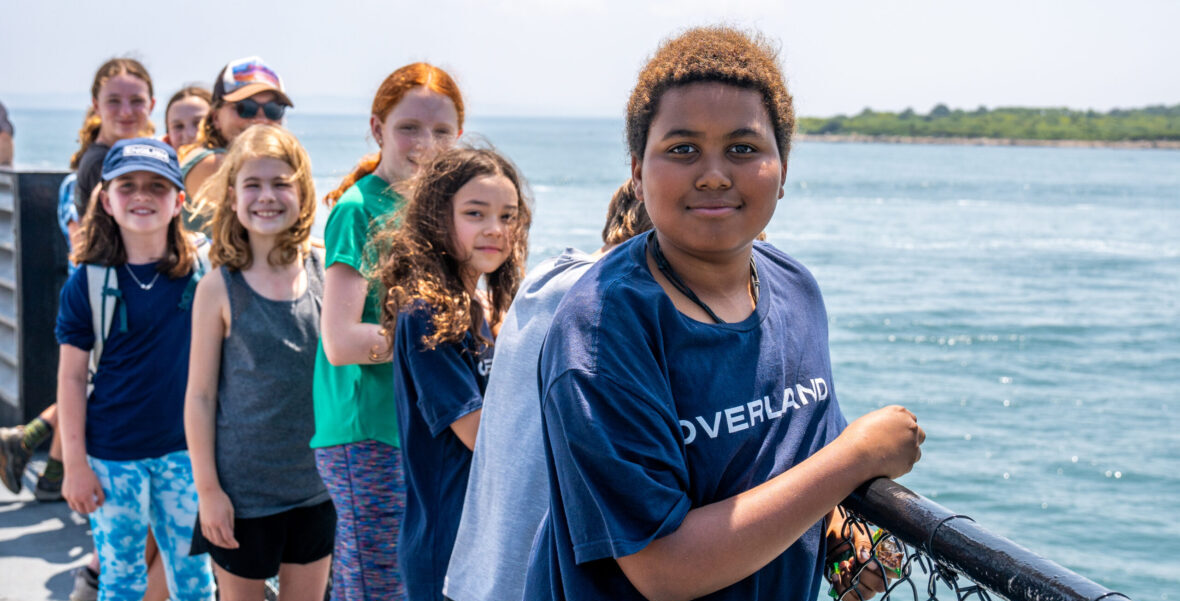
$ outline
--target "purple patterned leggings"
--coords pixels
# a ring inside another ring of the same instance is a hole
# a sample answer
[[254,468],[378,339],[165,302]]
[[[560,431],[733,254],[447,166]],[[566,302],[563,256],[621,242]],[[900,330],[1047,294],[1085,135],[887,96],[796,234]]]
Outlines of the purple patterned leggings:
[[406,496],[401,449],[372,440],[315,449],[317,467],[335,505],[338,516],[332,570],[332,601],[403,600],[405,593],[398,566],[397,541],[405,510]]

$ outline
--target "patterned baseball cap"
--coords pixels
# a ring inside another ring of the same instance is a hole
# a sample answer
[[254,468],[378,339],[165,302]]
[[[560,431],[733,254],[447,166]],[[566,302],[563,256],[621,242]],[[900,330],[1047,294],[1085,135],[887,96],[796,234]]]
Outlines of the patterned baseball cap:
[[272,91],[278,96],[280,101],[288,106],[294,106],[284,90],[282,81],[278,74],[259,57],[253,56],[232,61],[223,68],[214,86],[213,95],[215,99],[220,97],[229,102],[239,101],[264,91]]

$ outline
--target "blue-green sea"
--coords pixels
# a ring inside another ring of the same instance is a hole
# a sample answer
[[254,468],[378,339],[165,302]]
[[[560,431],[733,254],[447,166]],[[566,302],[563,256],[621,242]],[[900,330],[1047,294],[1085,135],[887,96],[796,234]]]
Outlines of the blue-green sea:
[[[914,411],[928,434],[923,459],[901,483],[1060,564],[1138,600],[1180,599],[1180,520],[1175,514],[1180,508],[1180,151],[916,145],[798,143],[791,157],[786,193],[767,232],[770,241],[810,266],[824,292],[831,321],[831,344],[836,394],[850,420],[884,404],[901,403]],[[566,246],[595,249],[609,196],[629,173],[620,120],[475,118],[464,128],[507,152],[529,179],[535,199],[531,263],[557,253]],[[294,110],[287,123],[309,150],[319,193],[329,191],[361,155],[377,148],[367,137],[367,116],[303,115]],[[19,166],[64,168],[82,112],[11,110]]]

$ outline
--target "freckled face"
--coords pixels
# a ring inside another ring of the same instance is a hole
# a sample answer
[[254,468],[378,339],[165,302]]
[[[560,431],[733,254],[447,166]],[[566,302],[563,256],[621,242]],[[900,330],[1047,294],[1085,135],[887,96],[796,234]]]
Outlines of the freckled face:
[[474,290],[480,276],[493,272],[500,267],[508,257],[513,243],[512,228],[518,215],[518,191],[511,181],[502,174],[478,176],[460,188],[453,197],[453,220],[452,245],[456,256],[463,264],[464,280],[470,290]]
[[437,151],[450,146],[459,134],[457,110],[452,100],[447,96],[423,87],[417,87],[407,92],[401,101],[382,120],[373,115],[371,119],[372,134],[381,148],[381,160],[375,171],[378,176],[390,183],[398,182],[413,176],[419,168],[431,159]]
[[643,159],[632,158],[632,172],[638,196],[643,202],[663,246],[699,256],[745,250],[765,227],[774,213],[786,173],[786,163],[780,156],[769,115],[757,91],[714,82],[702,82],[680,86],[664,92],[651,125]]
[[193,143],[197,136],[201,120],[207,115],[210,109],[209,103],[198,97],[190,96],[173,103],[167,112],[166,117],[168,140],[173,148],[178,149],[182,146]]

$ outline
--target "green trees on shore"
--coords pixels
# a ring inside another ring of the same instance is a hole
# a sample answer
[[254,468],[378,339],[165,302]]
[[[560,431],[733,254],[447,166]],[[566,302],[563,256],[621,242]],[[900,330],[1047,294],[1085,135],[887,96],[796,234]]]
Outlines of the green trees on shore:
[[1104,113],[1093,111],[1081,111],[1064,108],[999,108],[990,110],[982,106],[973,111],[953,110],[940,103],[925,115],[917,114],[911,108],[899,113],[873,111],[869,107],[853,117],[840,115],[830,118],[799,118],[798,131],[805,134],[823,134],[989,138],[1114,141],[1133,140],[1180,140],[1180,104],[1172,106],[1159,105],[1136,109],[1117,109]]

